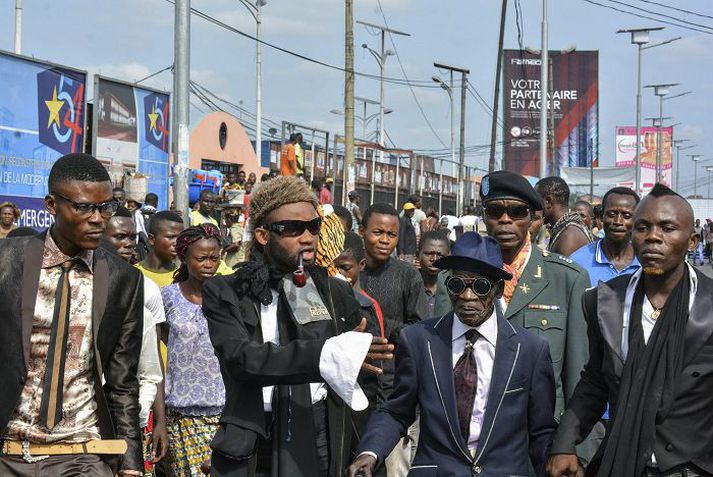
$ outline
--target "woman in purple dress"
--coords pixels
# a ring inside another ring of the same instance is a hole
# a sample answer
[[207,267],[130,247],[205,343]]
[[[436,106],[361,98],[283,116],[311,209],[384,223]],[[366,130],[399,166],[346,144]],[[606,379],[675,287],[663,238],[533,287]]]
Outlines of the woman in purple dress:
[[202,477],[201,466],[210,460],[210,442],[217,429],[219,417],[225,403],[225,392],[218,361],[214,353],[208,332],[207,323],[202,311],[202,284],[215,274],[220,262],[220,234],[215,226],[207,224],[186,228],[177,238],[176,253],[182,264],[174,275],[174,283],[162,289],[166,318],[168,355],[166,368],[165,401],[167,409],[167,428],[169,436],[169,475],[177,477]]

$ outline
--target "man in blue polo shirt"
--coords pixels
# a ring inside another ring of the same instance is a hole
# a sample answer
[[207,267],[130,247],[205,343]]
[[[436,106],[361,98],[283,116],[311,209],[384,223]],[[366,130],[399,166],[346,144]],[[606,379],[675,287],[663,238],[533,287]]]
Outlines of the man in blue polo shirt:
[[[599,281],[605,282],[620,275],[631,274],[635,272],[640,268],[640,264],[634,253],[631,241],[631,235],[633,224],[633,213],[640,199],[638,195],[632,189],[624,187],[616,187],[609,190],[604,196],[602,201],[604,238],[582,247],[574,252],[570,257],[573,261],[588,271],[592,287],[596,287]],[[600,445],[605,433],[604,423],[600,421],[593,429],[584,446],[587,460],[589,460]],[[602,417],[602,421],[608,420],[608,408]]]

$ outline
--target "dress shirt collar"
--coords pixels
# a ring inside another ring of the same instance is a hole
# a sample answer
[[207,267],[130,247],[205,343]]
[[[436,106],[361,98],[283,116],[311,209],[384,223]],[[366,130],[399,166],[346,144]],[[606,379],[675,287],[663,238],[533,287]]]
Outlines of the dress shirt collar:
[[70,257],[62,252],[57,245],[52,236],[52,228],[46,234],[41,267],[45,269],[58,266],[72,258],[79,258],[87,267],[91,273],[93,270],[93,258],[94,250],[84,250],[74,257]]
[[[496,345],[498,329],[497,322],[497,317],[495,309],[493,307],[493,312],[487,320],[479,326],[475,328],[481,336],[494,346]],[[473,327],[463,324],[454,312],[452,330],[452,341],[455,341],[464,335],[464,334]]]
[[[605,265],[613,265],[610,261],[606,256],[602,248],[603,240],[604,239],[595,241],[595,248],[594,259],[598,264]],[[630,264],[623,270],[625,270],[631,267],[641,267],[637,257],[634,255],[632,260]]]
[[[625,298],[625,314],[628,315],[632,304],[634,292],[643,272],[643,268],[639,268],[632,276],[627,287]],[[689,303],[689,313],[692,308],[695,296],[697,291],[698,281],[697,275],[695,269],[690,264],[686,263],[689,271],[690,288]]]

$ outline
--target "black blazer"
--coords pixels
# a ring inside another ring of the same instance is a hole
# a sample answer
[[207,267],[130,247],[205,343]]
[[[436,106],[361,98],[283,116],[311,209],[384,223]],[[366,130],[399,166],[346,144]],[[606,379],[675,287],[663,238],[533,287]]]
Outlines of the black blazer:
[[[713,280],[697,271],[698,287],[686,330],[683,369],[675,384],[677,393],[672,410],[667,418],[657,425],[654,449],[658,466],[665,471],[679,464],[691,462],[709,473],[713,473],[713,377]],[[616,415],[620,381],[625,361],[622,352],[622,329],[625,294],[631,275],[625,275],[611,280],[585,292],[583,300],[588,330],[590,358],[559,425],[551,453],[574,453],[574,444],[584,440],[605,409],[606,403],[610,403],[612,420]],[[593,461],[600,457],[603,450],[602,446]]]
[[[258,436],[266,439],[270,437],[270,423],[266,422],[263,406],[262,387],[272,385],[297,385],[324,381],[319,372],[320,354],[326,340],[342,332],[352,330],[360,321],[359,307],[350,286],[344,281],[328,277],[325,270],[312,268],[310,274],[332,319],[295,326],[297,338],[281,346],[263,343],[260,321],[260,303],[250,296],[240,298],[235,291],[236,275],[217,276],[206,282],[203,288],[203,312],[207,319],[210,336],[221,366],[226,392],[226,403],[220,419],[221,426],[211,444],[214,450],[238,463],[250,459],[254,454]],[[344,402],[330,390],[327,407],[330,447],[330,476],[340,476],[348,463],[351,428],[351,420]],[[291,315],[278,314],[278,320],[294,321]]]
[[[143,470],[141,434],[138,417],[139,413],[137,367],[141,344],[143,317],[143,278],[140,272],[115,255],[100,249],[94,251],[92,322],[94,345],[93,378],[100,432],[103,439],[125,439],[129,448],[121,460],[108,455],[107,462],[113,469]],[[33,316],[38,287],[46,232],[36,236],[0,240],[0,361],[3,365],[0,369],[0,429],[3,435],[10,419],[19,402],[26,378],[29,359]],[[106,382],[102,387],[102,376]]]

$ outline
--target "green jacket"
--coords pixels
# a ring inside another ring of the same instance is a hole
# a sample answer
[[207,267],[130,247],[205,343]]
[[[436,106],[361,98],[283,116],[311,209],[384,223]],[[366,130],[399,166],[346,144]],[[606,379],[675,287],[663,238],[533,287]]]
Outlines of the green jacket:
[[[572,395],[588,357],[587,326],[583,316],[582,297],[585,290],[590,284],[588,273],[569,258],[548,252],[542,252],[538,247],[533,247],[530,258],[518,282],[517,287],[503,316],[512,323],[528,329],[532,333],[542,336],[548,340],[556,383],[556,398],[555,417],[558,421],[565,409],[567,399]],[[435,311],[437,316],[448,307],[448,312],[451,308],[450,301],[443,280],[439,279]]]
[[533,247],[530,258],[518,282],[517,287],[503,316],[511,322],[547,339],[549,344],[556,382],[556,396],[555,417],[558,421],[565,409],[567,401],[572,395],[588,357],[587,326],[583,315],[582,298],[584,291],[590,286],[589,273],[567,257],[548,252],[542,252],[538,247]]

